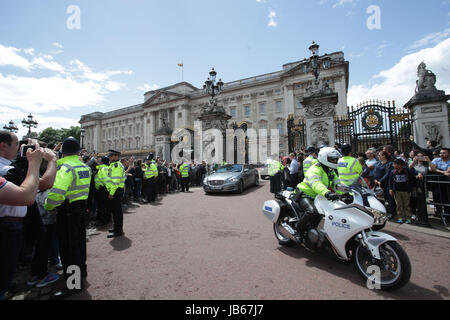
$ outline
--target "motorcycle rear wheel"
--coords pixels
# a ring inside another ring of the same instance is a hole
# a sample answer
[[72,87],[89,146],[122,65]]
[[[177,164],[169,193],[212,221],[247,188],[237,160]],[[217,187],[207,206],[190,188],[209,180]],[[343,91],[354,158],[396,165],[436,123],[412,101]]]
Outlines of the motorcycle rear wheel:
[[380,267],[380,280],[379,285],[381,289],[386,291],[398,289],[402,287],[409,281],[411,274],[411,266],[410,261],[406,253],[398,243],[394,241],[389,241],[380,245],[381,262],[377,261],[375,263],[369,250],[365,248],[360,243],[356,248],[354,256],[354,264],[359,273],[366,282],[373,273],[366,272],[368,268],[375,265]]
[[281,233],[279,230],[281,222],[282,222],[280,218],[276,223],[273,224],[274,228],[275,237],[276,237],[280,245],[285,246],[291,247],[295,245],[295,242],[281,234]]

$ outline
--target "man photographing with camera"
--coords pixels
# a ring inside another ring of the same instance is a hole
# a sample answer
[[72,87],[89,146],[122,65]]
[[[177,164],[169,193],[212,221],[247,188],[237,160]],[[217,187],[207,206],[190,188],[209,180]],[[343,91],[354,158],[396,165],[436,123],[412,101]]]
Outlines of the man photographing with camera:
[[[0,178],[2,181],[0,191],[0,300],[4,299],[4,295],[11,285],[14,273],[24,241],[24,219],[27,214],[27,206],[32,205],[35,201],[38,188],[44,188],[52,185],[56,171],[56,159],[52,151],[47,149],[42,149],[36,141],[33,142],[29,141],[27,148],[22,148],[24,157],[20,157],[16,158],[19,150],[19,142],[16,135],[7,131],[0,131]],[[39,169],[43,158],[49,162],[49,167],[42,178],[39,178]],[[15,163],[11,162],[16,159],[17,161]]]

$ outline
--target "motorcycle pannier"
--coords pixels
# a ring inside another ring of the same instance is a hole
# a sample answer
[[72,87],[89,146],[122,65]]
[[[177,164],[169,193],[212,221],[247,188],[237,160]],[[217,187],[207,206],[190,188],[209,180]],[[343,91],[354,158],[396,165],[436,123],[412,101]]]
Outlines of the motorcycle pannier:
[[276,200],[269,200],[264,203],[262,210],[265,216],[274,223],[278,220],[280,212],[280,207]]

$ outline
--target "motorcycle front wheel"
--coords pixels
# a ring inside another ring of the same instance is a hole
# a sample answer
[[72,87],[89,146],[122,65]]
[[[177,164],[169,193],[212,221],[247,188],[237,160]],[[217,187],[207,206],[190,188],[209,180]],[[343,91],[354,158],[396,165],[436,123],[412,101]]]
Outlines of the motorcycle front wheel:
[[[411,274],[411,266],[410,261],[406,253],[398,243],[393,241],[389,241],[379,246],[380,250],[381,260],[377,260],[373,258],[369,250],[365,248],[360,243],[356,248],[354,256],[354,263],[356,268],[363,279],[367,281],[370,278],[376,281],[372,284],[376,287],[377,285],[384,290],[395,290],[401,288],[409,281]],[[373,273],[374,268],[368,271],[369,267],[373,267],[378,265],[379,269],[380,280],[376,280],[377,272]]]

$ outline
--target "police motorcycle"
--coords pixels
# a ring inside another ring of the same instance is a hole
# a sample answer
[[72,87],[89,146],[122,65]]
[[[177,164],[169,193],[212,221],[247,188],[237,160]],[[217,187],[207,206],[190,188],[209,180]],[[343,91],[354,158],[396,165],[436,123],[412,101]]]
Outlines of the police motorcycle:
[[383,205],[370,190],[356,186],[347,186],[339,184],[337,189],[342,192],[337,201],[331,201],[320,195],[316,196],[314,204],[318,212],[322,217],[318,225],[308,225],[304,234],[299,234],[295,228],[297,222],[301,220],[303,214],[295,200],[291,188],[275,195],[275,200],[265,201],[262,210],[265,216],[273,223],[274,233],[280,245],[287,246],[301,244],[309,249],[316,250],[328,248],[341,260],[353,263],[358,272],[367,283],[371,282],[375,288],[386,290],[393,290],[401,288],[409,281],[411,273],[411,265],[408,256],[395,238],[378,230],[384,227],[388,219]]

